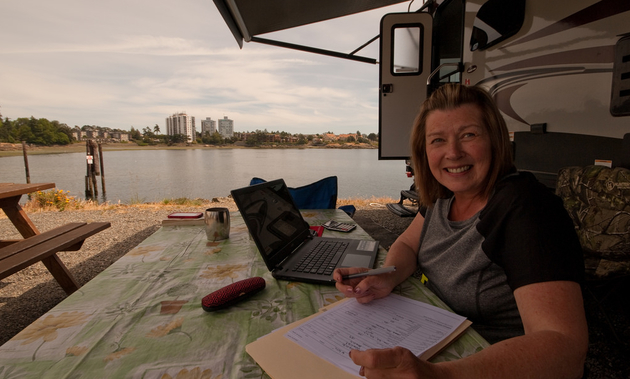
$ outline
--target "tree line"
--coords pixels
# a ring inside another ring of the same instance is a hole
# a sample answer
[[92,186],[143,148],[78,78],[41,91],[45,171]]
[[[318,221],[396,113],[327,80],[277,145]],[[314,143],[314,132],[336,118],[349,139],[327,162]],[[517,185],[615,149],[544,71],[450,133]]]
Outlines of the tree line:
[[65,124],[55,120],[51,121],[44,118],[37,119],[33,117],[27,118],[19,118],[15,120],[10,120],[6,117],[3,121],[0,116],[0,142],[17,143],[24,141],[29,144],[44,145],[66,145],[71,143],[73,139],[72,134],[72,128]]
[[[73,142],[73,129],[66,124],[55,120],[51,121],[44,118],[19,118],[13,121],[7,118],[3,120],[0,113],[0,142],[17,143],[24,141],[29,144],[48,146],[53,145],[66,145]],[[91,130],[128,133],[130,141],[134,141],[139,145],[151,145],[164,144],[169,145],[187,143],[187,136],[182,134],[170,135],[161,134],[159,125],[155,124],[153,128],[147,126],[141,130],[131,127],[130,131],[115,130],[105,127],[85,125],[80,130]],[[315,135],[292,134],[285,132],[269,132],[265,129],[246,133],[245,146],[259,146],[269,144],[277,144],[279,141],[270,141],[270,135],[278,135],[282,140],[281,144],[303,145],[312,141],[314,137],[320,137],[319,133]],[[216,145],[232,144],[239,140],[235,137],[225,138],[218,132],[209,133],[197,133],[194,143]],[[355,137],[349,137],[347,142],[362,142],[375,141],[379,138],[373,132],[365,139],[358,130]]]

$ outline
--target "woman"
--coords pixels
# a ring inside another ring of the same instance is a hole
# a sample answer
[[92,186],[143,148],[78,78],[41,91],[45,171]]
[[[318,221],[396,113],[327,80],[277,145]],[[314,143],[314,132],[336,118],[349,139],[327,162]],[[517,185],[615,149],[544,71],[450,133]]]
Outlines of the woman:
[[456,312],[473,320],[473,327],[493,345],[476,354],[457,361],[434,364],[419,360],[408,350],[399,347],[383,350],[351,351],[351,359],[362,368],[360,374],[370,378],[504,378],[581,378],[588,342],[588,335],[580,287],[584,269],[580,247],[571,222],[559,199],[527,173],[517,173],[512,162],[508,132],[504,121],[489,95],[479,88],[445,84],[425,101],[415,122],[412,137],[412,156],[420,202],[428,207],[425,214],[418,214],[410,226],[390,248],[384,266],[396,266],[396,272],[344,281],[342,275],[364,271],[359,268],[337,269],[334,274],[337,288],[348,297],[355,297],[361,304],[386,296],[399,284],[418,270],[428,279],[427,285]]

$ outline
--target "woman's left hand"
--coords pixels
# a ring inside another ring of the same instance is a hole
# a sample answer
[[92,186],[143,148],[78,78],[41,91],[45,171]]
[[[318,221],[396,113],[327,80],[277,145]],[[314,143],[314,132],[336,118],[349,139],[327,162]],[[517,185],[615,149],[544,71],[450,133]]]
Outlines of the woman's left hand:
[[362,367],[358,375],[371,379],[387,378],[390,379],[435,378],[439,377],[438,372],[438,367],[434,364],[419,359],[410,350],[400,347],[388,349],[372,349],[363,351],[353,350],[350,352],[350,356],[354,363]]

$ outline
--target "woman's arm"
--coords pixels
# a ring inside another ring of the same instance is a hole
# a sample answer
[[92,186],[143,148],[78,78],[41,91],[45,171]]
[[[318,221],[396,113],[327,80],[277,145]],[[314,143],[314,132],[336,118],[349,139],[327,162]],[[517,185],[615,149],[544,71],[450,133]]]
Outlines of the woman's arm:
[[[493,369],[499,376],[503,373],[509,373],[512,378],[526,377],[547,378],[581,378],[588,345],[588,332],[580,286],[576,282],[557,281],[530,284],[517,289],[514,294],[525,329],[525,335],[500,342],[479,353],[477,357],[471,356],[470,363],[480,374],[484,370]],[[463,360],[460,365],[454,365],[459,371],[466,370]]]
[[363,371],[368,378],[489,378],[493,377],[526,378],[581,378],[588,345],[588,334],[580,286],[576,282],[560,281],[527,284],[514,292],[525,329],[525,335],[502,341],[468,357],[455,361],[433,364],[421,362],[405,349],[370,350],[362,352],[353,350],[350,355],[355,363],[364,367]]

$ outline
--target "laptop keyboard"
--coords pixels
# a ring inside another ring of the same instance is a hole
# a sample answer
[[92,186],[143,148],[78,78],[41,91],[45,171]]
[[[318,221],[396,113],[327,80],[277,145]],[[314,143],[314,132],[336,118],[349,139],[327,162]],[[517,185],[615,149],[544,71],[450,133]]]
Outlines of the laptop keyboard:
[[297,263],[293,271],[305,273],[324,275],[331,275],[335,268],[343,252],[348,246],[348,242],[319,241],[319,243]]

